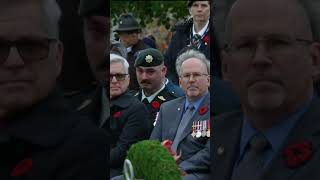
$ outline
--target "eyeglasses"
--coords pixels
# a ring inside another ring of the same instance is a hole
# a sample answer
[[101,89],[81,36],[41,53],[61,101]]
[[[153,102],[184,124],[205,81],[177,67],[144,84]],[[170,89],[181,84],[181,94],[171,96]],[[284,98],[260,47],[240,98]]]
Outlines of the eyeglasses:
[[113,77],[115,77],[117,81],[124,81],[126,77],[128,74],[122,74],[118,73],[120,74],[110,74],[110,81],[114,80],[113,79]]
[[0,64],[3,64],[7,59],[10,53],[11,48],[14,47],[16,48],[20,56],[23,60],[25,63],[30,62],[39,61],[44,59],[48,57],[49,52],[50,48],[50,43],[54,41],[56,41],[56,39],[41,39],[36,40],[22,40],[12,41],[0,40]]
[[201,77],[206,76],[210,76],[208,74],[196,73],[187,73],[180,76],[180,78],[181,78],[185,81],[191,80],[190,79],[192,76],[194,80],[199,80]]
[[239,40],[225,46],[225,48],[226,52],[237,57],[241,57],[252,58],[255,54],[259,44],[259,42],[262,42],[268,54],[273,57],[277,57],[284,54],[288,52],[291,52],[293,47],[299,44],[305,44],[309,45],[313,42],[311,40],[292,38],[284,36],[266,36],[268,37],[257,38],[247,38]]

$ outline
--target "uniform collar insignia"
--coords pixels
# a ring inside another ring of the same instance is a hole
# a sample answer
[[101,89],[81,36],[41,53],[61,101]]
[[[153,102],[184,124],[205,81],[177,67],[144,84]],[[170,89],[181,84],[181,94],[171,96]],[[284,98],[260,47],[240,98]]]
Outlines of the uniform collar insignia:
[[159,99],[163,101],[167,101],[166,100],[163,96],[158,96]]

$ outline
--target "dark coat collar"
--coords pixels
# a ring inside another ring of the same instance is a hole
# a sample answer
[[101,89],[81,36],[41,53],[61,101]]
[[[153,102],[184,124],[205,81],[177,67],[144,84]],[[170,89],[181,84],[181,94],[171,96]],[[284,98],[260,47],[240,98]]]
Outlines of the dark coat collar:
[[122,108],[126,108],[126,107],[130,106],[131,102],[132,103],[129,99],[133,97],[129,92],[125,92],[125,93],[116,98],[117,99],[111,100],[110,105],[111,103],[111,107],[113,106],[117,106]]
[[68,108],[62,97],[59,93],[55,91],[45,99],[38,103],[32,107],[23,111],[18,112],[13,119],[12,123],[8,127],[5,132],[11,137],[24,140],[31,143],[44,146],[48,146],[55,145],[63,141],[64,138],[70,130],[81,118],[75,118],[74,115]]

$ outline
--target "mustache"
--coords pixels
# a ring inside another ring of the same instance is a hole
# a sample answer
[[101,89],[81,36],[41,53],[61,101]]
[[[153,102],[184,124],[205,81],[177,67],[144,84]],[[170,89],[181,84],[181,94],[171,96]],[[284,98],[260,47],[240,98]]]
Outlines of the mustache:
[[148,80],[143,80],[139,82],[142,84],[150,84],[152,83]]

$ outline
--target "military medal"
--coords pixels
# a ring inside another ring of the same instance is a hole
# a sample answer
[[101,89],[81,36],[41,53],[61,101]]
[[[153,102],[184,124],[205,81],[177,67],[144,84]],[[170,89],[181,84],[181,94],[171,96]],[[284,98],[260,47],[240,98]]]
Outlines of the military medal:
[[210,137],[210,127],[211,129],[210,122],[210,118],[207,122],[207,127],[208,125],[207,132],[207,137]]
[[202,127],[203,125],[202,132],[202,137],[205,137],[207,135],[207,131],[206,133],[207,129],[206,127],[207,123],[206,125],[207,122],[206,121],[202,121]]
[[196,126],[195,122],[192,122],[192,135],[191,133],[192,137],[195,137],[196,135],[196,131],[195,133],[196,127]]
[[196,136],[197,138],[201,137],[201,130],[200,121],[197,121],[197,131]]

